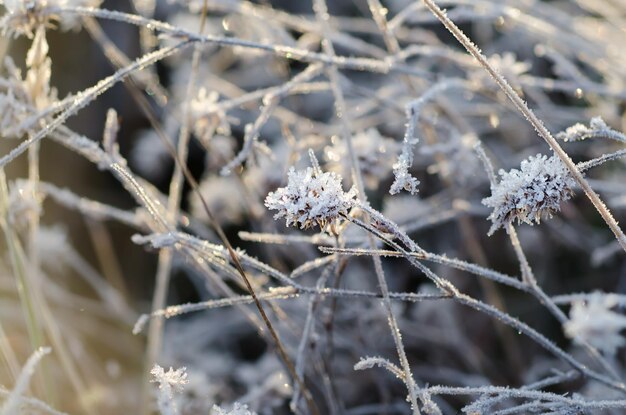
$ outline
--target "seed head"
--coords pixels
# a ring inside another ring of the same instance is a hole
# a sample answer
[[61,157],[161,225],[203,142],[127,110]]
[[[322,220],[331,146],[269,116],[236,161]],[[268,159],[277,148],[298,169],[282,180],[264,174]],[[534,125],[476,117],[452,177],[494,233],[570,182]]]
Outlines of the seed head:
[[323,229],[328,225],[334,225],[340,214],[346,214],[353,204],[356,193],[354,186],[349,192],[344,192],[341,183],[341,176],[331,172],[322,172],[317,165],[315,168],[308,168],[303,171],[296,171],[292,166],[288,173],[288,182],[286,187],[279,188],[274,192],[270,192],[265,200],[265,205],[271,210],[278,210],[273,219],[285,217],[287,226],[299,225],[302,230],[318,225]]
[[548,157],[539,153],[536,157],[532,156],[521,162],[520,170],[514,169],[507,172],[502,170],[498,173],[502,176],[500,182],[492,188],[492,195],[482,200],[483,204],[494,209],[489,218],[493,223],[488,234],[493,234],[498,228],[507,226],[517,218],[518,223],[524,222],[532,225],[533,221],[539,223],[542,218],[550,218],[555,213],[559,211],[561,202],[569,199],[572,195],[575,182],[564,165],[557,156]]

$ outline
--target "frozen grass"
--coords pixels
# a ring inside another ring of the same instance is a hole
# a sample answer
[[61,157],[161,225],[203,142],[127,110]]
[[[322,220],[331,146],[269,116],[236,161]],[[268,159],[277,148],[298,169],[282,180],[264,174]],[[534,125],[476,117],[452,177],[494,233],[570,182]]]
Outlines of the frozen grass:
[[[1,415],[24,413],[147,414],[394,414],[624,413],[625,404],[623,258],[626,238],[616,219],[623,215],[623,112],[626,66],[621,56],[626,7],[624,2],[491,0],[327,2],[323,0],[289,4],[218,0],[169,1],[132,0],[130,13],[102,8],[98,0],[0,0],[5,9],[0,24],[5,39],[28,38],[26,56],[5,59],[0,78],[0,134],[13,148],[0,156],[0,222],[5,253],[0,264],[0,383]],[[104,203],[53,183],[40,173],[43,140],[53,140],[113,177],[136,204],[132,210]],[[51,81],[56,61],[47,44],[50,30],[85,30],[115,70],[92,86],[60,97]],[[120,82],[151,128],[128,137],[121,108],[107,108],[101,137],[85,137],[66,123]],[[156,270],[148,307],[125,291],[125,264],[135,260],[112,245],[107,224],[114,222],[133,231],[132,242],[154,253]],[[59,224],[49,225],[43,207],[47,200],[85,218],[93,237],[98,266],[83,258]],[[137,28],[139,56],[131,59],[100,25],[104,20]],[[189,279],[199,302],[176,304],[177,273]],[[26,154],[25,177],[6,177],[3,169]],[[202,178],[195,177],[186,163],[199,150],[205,160]],[[153,185],[166,177],[165,193]]]

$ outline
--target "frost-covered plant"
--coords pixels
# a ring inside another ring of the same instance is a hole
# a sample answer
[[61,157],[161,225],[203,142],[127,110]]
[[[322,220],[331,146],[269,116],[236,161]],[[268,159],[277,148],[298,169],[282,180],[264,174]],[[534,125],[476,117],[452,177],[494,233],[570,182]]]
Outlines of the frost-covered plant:
[[[626,155],[620,125],[623,115],[625,61],[618,52],[623,42],[624,4],[588,2],[446,1],[447,14],[432,0],[366,0],[367,8],[350,1],[281,2],[277,1],[133,0],[119,7],[132,13],[102,8],[97,0],[0,0],[5,9],[0,24],[5,40],[25,34],[30,45],[13,47],[0,72],[0,135],[12,149],[0,155],[0,229],[6,254],[0,257],[0,384],[16,385],[13,392],[0,388],[0,404],[5,412],[60,414],[40,398],[71,414],[150,414],[156,382],[161,413],[276,414],[411,413],[415,414],[480,413],[623,413],[626,395],[621,312],[622,295],[559,294],[576,286],[620,292],[620,269],[626,237],[617,223],[623,220],[623,164],[592,170]],[[517,233],[514,222],[536,223],[557,213],[578,186],[617,237],[614,243],[583,200],[568,204],[567,215]],[[27,356],[49,342],[54,348],[26,389],[19,370]],[[84,29],[103,53],[73,49],[77,34],[49,34],[58,27]],[[82,54],[85,78],[56,83],[69,69],[58,54]],[[537,134],[552,148],[553,156],[534,155],[496,177],[490,159],[509,167],[538,150]],[[88,181],[75,159],[84,159],[120,185]],[[487,216],[492,223],[489,234],[505,227],[512,250],[479,232]],[[301,167],[308,151],[323,155],[323,166]],[[131,241],[154,253],[154,265],[128,245]],[[271,216],[301,229],[321,227],[322,233],[303,232],[280,226]],[[85,89],[73,88],[103,71],[111,72]],[[602,281],[590,280],[587,266],[602,266]],[[573,256],[581,264],[579,276],[563,265]],[[485,54],[458,27],[470,27]],[[571,343],[552,341],[562,335],[553,328],[562,326]],[[86,230],[94,246],[83,242],[75,224]],[[121,29],[140,32],[136,44]],[[165,370],[154,362],[191,369]],[[94,111],[83,120],[81,110],[89,104]],[[67,219],[67,235],[55,225]],[[520,275],[505,275],[500,268],[520,271]],[[74,214],[54,216],[59,207]],[[529,312],[519,313],[519,297]],[[97,61],[97,70],[86,69],[91,60]],[[560,306],[571,306],[569,318]],[[63,148],[74,152],[66,161]]]
[[42,347],[35,351],[29,358],[25,364],[19,376],[13,389],[5,400],[0,408],[0,414],[5,415],[13,415],[20,412],[20,406],[23,406],[20,401],[22,396],[27,390],[36,368],[42,359],[52,351],[49,347]]
[[516,220],[520,223],[540,223],[541,219],[550,218],[559,211],[561,203],[571,198],[575,182],[564,165],[558,157],[538,154],[521,162],[520,169],[513,169],[509,171],[500,170],[500,181],[492,189],[492,196],[483,199],[483,204],[494,209],[487,219],[492,220],[492,225],[489,231],[489,235],[493,234],[499,228],[505,228]]
[[158,392],[157,401],[159,409],[162,415],[175,415],[180,413],[175,401],[175,393],[181,393],[188,382],[186,368],[180,368],[175,370],[170,367],[167,371],[158,365],[156,363],[150,372],[153,378],[150,382],[158,383]]
[[268,194],[265,200],[265,204],[268,209],[279,211],[274,215],[274,219],[286,218],[286,226],[299,226],[302,230],[318,225],[323,231],[327,226],[333,230],[341,215],[346,215],[353,205],[356,195],[356,188],[352,188],[347,192],[343,191],[341,177],[333,172],[322,172],[313,156],[313,166],[297,172],[293,166],[289,169],[287,186],[279,188],[275,191]]
[[581,141],[590,138],[607,138],[622,142],[626,142],[626,136],[623,134],[609,127],[601,117],[597,116],[590,119],[589,126],[587,126],[581,123],[577,123],[560,132],[556,136],[556,138],[566,141]]
[[626,340],[621,333],[626,327],[626,316],[613,310],[619,303],[618,297],[614,295],[595,292],[584,299],[580,299],[573,302],[570,311],[570,320],[564,324],[564,329],[567,336],[571,338],[577,343],[585,341],[607,354],[613,356],[619,348],[626,344]]

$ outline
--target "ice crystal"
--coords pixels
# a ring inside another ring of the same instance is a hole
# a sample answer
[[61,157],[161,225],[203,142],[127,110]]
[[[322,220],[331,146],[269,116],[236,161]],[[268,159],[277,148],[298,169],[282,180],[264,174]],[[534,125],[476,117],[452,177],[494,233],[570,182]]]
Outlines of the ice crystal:
[[507,172],[501,170],[499,173],[501,177],[500,183],[494,186],[490,197],[483,199],[483,204],[494,209],[489,218],[493,223],[489,231],[489,235],[493,234],[498,228],[507,226],[515,220],[530,224],[534,222],[539,223],[542,218],[550,217],[560,210],[560,203],[570,198],[573,192],[574,180],[563,163],[555,156],[549,157],[539,154],[534,157],[532,156],[521,162],[520,170],[514,169]]
[[626,343],[625,339],[620,333],[626,326],[626,316],[619,314],[612,310],[618,303],[618,296],[595,292],[585,300],[574,301],[570,310],[570,320],[564,324],[565,334],[577,343],[584,341],[609,355],[614,355],[617,349]]
[[286,187],[279,188],[274,192],[270,192],[265,199],[265,205],[271,210],[278,210],[273,219],[285,217],[287,226],[299,225],[302,230],[318,225],[323,229],[328,225],[333,225],[341,214],[346,214],[352,206],[357,191],[354,187],[348,192],[343,191],[341,183],[341,176],[332,172],[321,172],[317,166],[313,168],[308,168],[303,171],[296,171],[292,166],[288,173],[288,183]]

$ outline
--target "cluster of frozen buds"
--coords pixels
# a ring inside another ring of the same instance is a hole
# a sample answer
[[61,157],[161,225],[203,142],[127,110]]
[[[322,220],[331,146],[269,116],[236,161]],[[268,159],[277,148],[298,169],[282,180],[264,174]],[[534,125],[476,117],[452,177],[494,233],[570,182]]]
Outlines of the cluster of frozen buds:
[[507,172],[502,170],[499,172],[501,179],[499,183],[492,186],[492,195],[482,200],[483,204],[494,209],[488,218],[493,222],[489,232],[489,236],[501,227],[505,228],[517,218],[518,223],[524,222],[532,225],[533,221],[539,223],[542,218],[548,218],[560,210],[560,203],[572,197],[575,181],[565,166],[557,156],[548,157],[540,154],[534,157],[532,156],[521,162],[520,170],[514,169]]
[[288,182],[286,187],[279,188],[274,192],[270,192],[265,199],[265,205],[271,210],[277,210],[274,219],[285,217],[287,226],[299,225],[302,230],[318,225],[324,230],[328,225],[332,231],[340,215],[346,215],[353,205],[357,193],[354,187],[349,192],[343,192],[341,176],[332,172],[322,172],[314,156],[312,156],[314,168],[310,167],[303,171],[296,171],[292,166],[288,173]]

